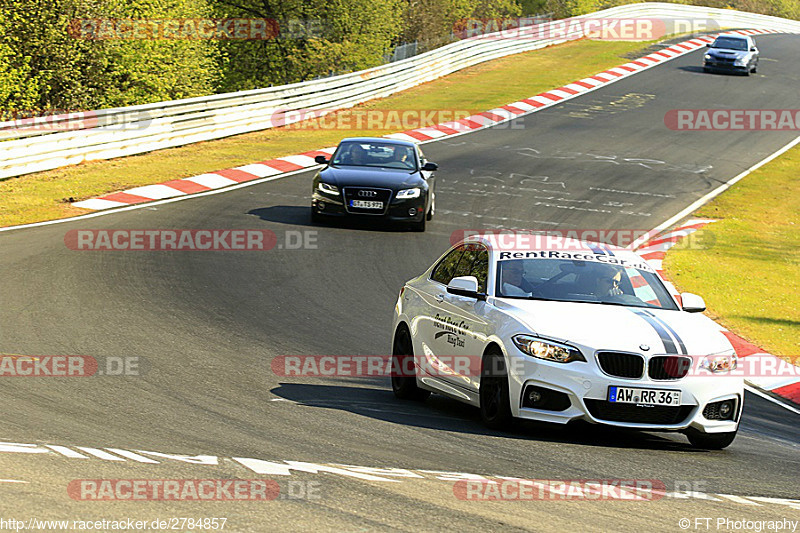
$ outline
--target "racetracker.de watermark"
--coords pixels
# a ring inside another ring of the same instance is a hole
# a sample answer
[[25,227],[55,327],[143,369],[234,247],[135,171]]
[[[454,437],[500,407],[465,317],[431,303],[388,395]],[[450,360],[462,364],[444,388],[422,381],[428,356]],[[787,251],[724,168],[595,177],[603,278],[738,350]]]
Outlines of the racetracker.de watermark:
[[507,111],[504,116],[491,112],[475,114],[465,109],[352,109],[345,110],[337,109],[296,109],[292,110],[278,109],[273,112],[268,119],[272,127],[286,127],[291,129],[314,130],[387,130],[398,131],[439,126],[446,128],[447,133],[454,133],[471,131],[478,127],[491,124],[500,129],[525,129],[523,121],[513,119],[514,115]]
[[[430,354],[425,356],[359,355],[284,355],[273,358],[270,363],[272,372],[279,377],[411,377],[417,375],[427,375],[437,377],[461,377],[476,378],[487,373],[498,375],[499,372],[515,375],[525,375],[530,369],[531,358],[509,357],[500,368],[485,367],[483,355],[436,355]],[[730,355],[660,355],[659,372],[670,378],[681,379],[689,377],[710,378],[755,378],[759,377],[800,378],[800,367],[788,361],[765,354],[755,354],[745,357]],[[451,319],[437,314],[432,322],[434,340],[454,350],[466,349],[467,338],[473,335],[468,323]],[[800,357],[795,357],[794,362],[800,364]]]
[[141,356],[102,356],[98,357],[79,355],[40,355],[36,356],[11,354],[0,354],[0,378],[9,377],[80,377],[107,376],[138,377],[146,374],[149,369],[149,363],[147,359]]
[[675,109],[667,112],[664,117],[664,124],[671,130],[682,131],[800,131],[800,109]]
[[612,17],[602,18],[571,18],[556,20],[551,20],[541,17],[522,17],[518,18],[469,18],[457,20],[453,27],[453,32],[459,39],[504,40],[580,39],[626,41],[646,41],[658,39],[670,34],[719,31],[720,27],[716,20],[692,18]]
[[[646,242],[672,243],[674,249],[688,249],[703,250],[711,248],[715,242],[714,232],[708,228],[686,234],[676,233],[658,240],[658,233],[644,229],[625,229],[585,228],[581,229],[460,229],[452,232],[450,238],[451,245],[474,242],[486,241],[496,250],[551,250],[558,251],[583,250],[595,243],[616,249],[628,248],[635,244]],[[597,248],[599,253],[607,253],[608,249]]]
[[0,134],[5,134],[9,136],[22,135],[44,131],[67,131],[93,128],[99,125],[98,117],[95,111],[60,109],[11,109],[9,110],[0,110]]
[[67,29],[69,35],[75,39],[88,40],[230,40],[247,41],[320,38],[327,33],[328,23],[321,19],[293,19],[279,20],[267,18],[191,18],[145,19],[84,18],[71,20]]
[[101,229],[87,230],[70,230],[65,234],[64,243],[68,249],[76,251],[266,251],[275,249],[282,250],[312,250],[318,248],[318,232],[314,230],[285,230],[280,241],[276,233],[270,230],[252,229],[130,229],[119,230]]
[[73,500],[102,502],[111,501],[183,501],[206,502],[296,500],[318,500],[322,498],[320,481],[283,480],[279,482],[266,479],[103,479],[78,479],[70,482],[67,487],[67,493]]
[[453,489],[454,496],[460,500],[475,501],[564,501],[570,500],[589,501],[619,500],[624,501],[653,501],[663,498],[666,492],[666,486],[662,481],[650,479],[564,480],[506,479],[500,481],[478,480],[463,480],[455,482]]
[[275,500],[281,492],[278,483],[272,480],[172,479],[81,479],[71,481],[66,489],[68,494],[73,500],[90,501],[268,501]]

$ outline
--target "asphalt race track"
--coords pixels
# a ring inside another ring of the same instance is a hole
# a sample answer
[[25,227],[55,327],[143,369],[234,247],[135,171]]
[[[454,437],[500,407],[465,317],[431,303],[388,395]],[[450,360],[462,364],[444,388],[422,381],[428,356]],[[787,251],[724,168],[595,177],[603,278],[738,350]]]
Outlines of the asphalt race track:
[[[303,530],[462,529],[681,531],[678,519],[800,520],[800,416],[749,393],[742,426],[735,444],[721,452],[694,451],[682,435],[524,424],[513,434],[485,430],[476,410],[436,395],[422,405],[396,401],[385,378],[287,378],[274,375],[269,363],[279,355],[361,355],[389,353],[393,304],[401,284],[431,264],[448,246],[453,230],[502,227],[545,229],[650,229],[792,140],[797,132],[678,132],[663,126],[666,111],[686,108],[797,109],[800,84],[800,35],[758,37],[762,57],[758,73],[750,78],[702,73],[700,50],[507,125],[424,145],[425,154],[438,164],[437,213],[424,235],[387,227],[312,225],[309,218],[310,172],[225,193],[89,219],[0,233],[0,353],[141,358],[143,375],[81,378],[5,378],[0,385],[0,441],[65,447],[42,453],[0,453],[0,517],[64,519],[206,517],[228,517],[228,531]],[[70,229],[270,229],[286,245],[286,232],[309,231],[317,248],[224,252],[83,252],[66,249],[63,236]],[[316,496],[265,502],[97,502],[72,500],[65,489],[72,479],[276,479],[285,491],[290,481],[317,490]],[[457,500],[449,477],[423,470],[542,479],[661,479],[669,490],[694,492],[650,502],[560,501],[482,502]],[[394,482],[362,479],[335,472],[293,472],[291,476],[257,475],[232,457],[411,470]],[[109,448],[216,457],[205,465],[157,456],[110,460],[76,447]]]

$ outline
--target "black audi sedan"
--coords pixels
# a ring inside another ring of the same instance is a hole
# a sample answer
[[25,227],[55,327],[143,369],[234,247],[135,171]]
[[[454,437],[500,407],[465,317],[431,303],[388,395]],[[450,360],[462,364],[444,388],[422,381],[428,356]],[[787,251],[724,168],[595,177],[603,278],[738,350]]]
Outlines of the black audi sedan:
[[419,146],[411,142],[382,138],[349,138],[341,141],[330,160],[322,156],[316,156],[316,163],[328,165],[320,170],[314,178],[312,187],[311,216],[314,222],[337,217],[373,217],[391,221],[408,223],[417,231],[424,231],[426,222],[432,218],[435,209],[434,172],[439,166],[426,160]]

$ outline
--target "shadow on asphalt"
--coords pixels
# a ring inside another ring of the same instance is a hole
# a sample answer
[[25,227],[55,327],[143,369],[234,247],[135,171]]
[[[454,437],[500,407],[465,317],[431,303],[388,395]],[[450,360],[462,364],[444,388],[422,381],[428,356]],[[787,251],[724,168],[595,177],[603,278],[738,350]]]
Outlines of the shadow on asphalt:
[[714,70],[707,72],[704,71],[702,66],[688,65],[690,66],[684,66],[678,67],[678,69],[687,72],[698,73],[705,74],[711,76],[744,76],[743,73],[734,72],[714,71]]
[[[374,419],[404,425],[459,433],[488,435],[514,439],[575,444],[587,446],[707,453],[693,448],[687,442],[680,442],[649,433],[600,426],[582,422],[565,426],[527,421],[518,421],[512,432],[500,432],[486,428],[482,423],[477,409],[440,395],[433,395],[423,403],[398,400],[387,388],[370,388],[333,385],[283,383],[269,391],[279,397],[309,407],[344,411]],[[378,386],[385,385],[385,380],[374,379],[371,384]],[[360,378],[359,383],[363,385],[366,381]]]
[[401,223],[391,223],[378,219],[374,219],[369,217],[359,218],[331,217],[327,220],[317,223],[311,221],[311,211],[309,206],[296,206],[278,205],[262,208],[252,209],[246,214],[256,216],[268,222],[299,226],[323,228],[327,227],[367,231],[396,232],[412,232],[408,225]]

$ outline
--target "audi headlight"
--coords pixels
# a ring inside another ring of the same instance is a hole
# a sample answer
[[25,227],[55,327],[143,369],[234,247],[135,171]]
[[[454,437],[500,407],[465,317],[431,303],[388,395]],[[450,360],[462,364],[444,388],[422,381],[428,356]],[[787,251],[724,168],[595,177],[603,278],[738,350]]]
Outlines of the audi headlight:
[[580,351],[573,347],[549,341],[545,341],[530,335],[517,335],[511,338],[515,345],[523,352],[531,356],[542,359],[563,363],[567,363],[577,361],[587,361]]
[[702,359],[699,366],[700,368],[713,373],[720,373],[729,372],[736,369],[738,366],[738,357],[734,354],[730,355],[720,355],[708,356]]
[[335,195],[340,195],[339,190],[337,186],[320,181],[318,185],[318,190],[324,193]]
[[421,188],[412,188],[398,191],[397,196],[395,196],[399,199],[410,199],[419,197],[421,193]]

